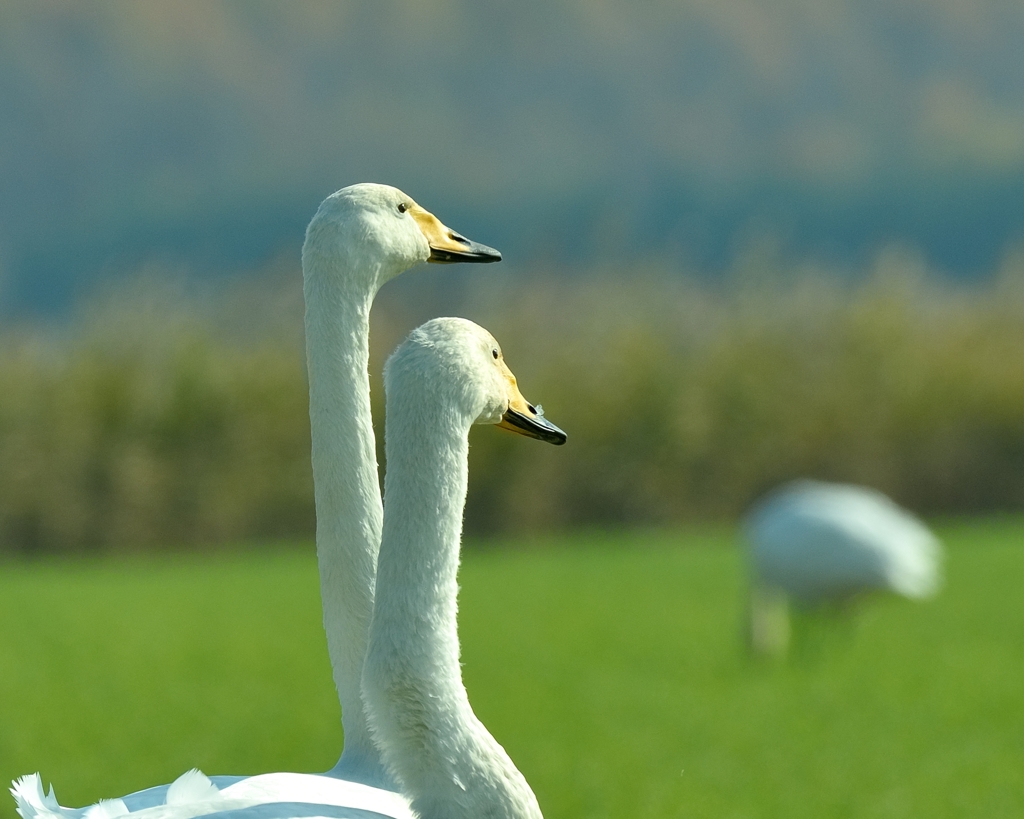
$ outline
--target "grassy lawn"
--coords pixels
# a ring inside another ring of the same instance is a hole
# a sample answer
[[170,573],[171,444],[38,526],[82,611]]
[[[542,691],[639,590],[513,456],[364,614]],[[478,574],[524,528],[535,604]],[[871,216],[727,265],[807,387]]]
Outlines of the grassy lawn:
[[[851,622],[801,621],[798,651],[778,664],[751,664],[739,647],[743,568],[728,529],[563,537],[471,552],[463,564],[460,620],[467,685],[476,711],[528,776],[548,817],[930,817],[1021,817],[1024,806],[1024,524],[998,521],[949,524],[940,531],[949,548],[947,588],[931,603],[876,599]],[[213,774],[326,769],[341,749],[340,725],[321,628],[315,561],[310,548],[256,555],[154,559],[100,564],[0,565],[0,779],[40,770],[64,804],[78,805],[170,780],[193,765]],[[0,799],[0,817],[14,817],[12,802]]]

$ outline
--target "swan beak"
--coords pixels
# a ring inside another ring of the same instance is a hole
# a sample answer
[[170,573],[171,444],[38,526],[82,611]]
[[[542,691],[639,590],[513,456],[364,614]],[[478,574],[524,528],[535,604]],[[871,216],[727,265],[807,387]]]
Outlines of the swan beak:
[[516,390],[517,395],[511,400],[508,407],[497,426],[510,431],[556,445],[564,445],[568,438],[565,432],[546,419],[538,409],[526,401],[520,393]]
[[481,263],[496,262],[502,259],[500,252],[490,247],[472,241],[446,226],[432,214],[416,204],[410,204],[408,210],[426,239],[430,248],[429,263],[451,263],[466,262]]

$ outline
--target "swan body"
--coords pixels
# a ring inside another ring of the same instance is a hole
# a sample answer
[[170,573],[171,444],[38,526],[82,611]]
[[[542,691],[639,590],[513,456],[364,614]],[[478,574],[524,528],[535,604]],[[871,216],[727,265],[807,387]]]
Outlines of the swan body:
[[171,783],[81,809],[62,808],[51,791],[45,795],[39,774],[22,777],[10,788],[23,819],[112,819],[127,812],[166,819],[178,819],[228,811],[269,819],[323,815],[366,819],[369,810],[375,817],[412,818],[407,801],[397,793],[370,735],[362,705],[360,681],[372,608],[382,516],[367,372],[370,306],[381,285],[420,262],[493,262],[502,258],[497,251],[473,242],[451,230],[399,190],[385,185],[361,184],[345,188],[326,198],[309,224],[302,252],[313,465],[317,519],[317,549],[328,649],[341,704],[346,747],[336,767],[326,774],[273,773],[250,777],[207,777],[195,770]]
[[786,597],[807,608],[828,603],[844,603],[864,592],[880,589],[915,599],[934,595],[940,584],[941,545],[924,524],[881,493],[865,487],[803,480],[782,487],[752,509],[745,522],[752,569],[751,636],[753,645],[770,651],[773,643],[785,643],[788,626],[781,611]]
[[420,819],[540,819],[541,813],[533,792],[504,750],[474,715],[462,680],[457,629],[457,579],[462,521],[468,478],[468,433],[474,423],[494,424],[553,443],[564,443],[566,436],[523,399],[493,337],[470,321],[449,318],[433,320],[414,331],[389,360],[385,369],[387,461],[383,531],[378,563],[378,582],[363,678],[363,693],[371,726],[389,768]]

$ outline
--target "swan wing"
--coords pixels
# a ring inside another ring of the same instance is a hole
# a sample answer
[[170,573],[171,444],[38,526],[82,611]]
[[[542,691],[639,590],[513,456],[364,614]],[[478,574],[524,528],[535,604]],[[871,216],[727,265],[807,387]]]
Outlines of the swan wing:
[[[120,799],[104,800],[90,807],[79,809],[60,807],[52,790],[45,793],[39,773],[21,777],[10,788],[22,819],[138,819],[189,819],[215,816],[219,819],[350,819],[415,819],[407,799],[396,793],[323,775],[290,773],[271,773],[241,779],[223,778],[232,783],[221,789],[198,770],[192,770],[177,779],[174,783]],[[140,801],[132,797],[144,797],[144,802],[130,811],[125,802]],[[157,794],[161,800],[154,804]]]
[[414,819],[409,802],[405,797],[395,792],[337,778],[314,774],[292,773],[269,773],[249,777],[222,790],[224,797],[230,799],[252,799],[267,803],[311,803],[319,805],[356,809],[396,819]]

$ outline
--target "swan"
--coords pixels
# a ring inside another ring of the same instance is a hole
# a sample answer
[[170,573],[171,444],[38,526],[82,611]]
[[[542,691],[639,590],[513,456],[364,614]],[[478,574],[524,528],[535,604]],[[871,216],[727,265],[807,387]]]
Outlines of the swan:
[[111,816],[146,810],[177,819],[228,810],[261,809],[266,816],[269,804],[287,812],[289,803],[315,803],[321,810],[368,811],[395,817],[409,816],[408,801],[398,795],[369,733],[361,701],[360,680],[372,607],[382,514],[369,395],[368,366],[369,313],[375,295],[384,283],[419,263],[494,262],[502,259],[497,250],[471,241],[447,227],[403,192],[390,186],[366,183],[344,188],[325,198],[308,226],[302,251],[313,470],[317,525],[317,549],[325,627],[333,675],[341,703],[345,744],[340,760],[326,775],[291,773],[209,777],[192,770],[169,785],[161,785],[84,809],[61,808],[52,793],[45,794],[39,773],[17,779],[11,788],[21,816],[75,819],[91,812]]
[[386,469],[383,533],[378,562],[378,582],[363,673],[363,694],[371,726],[385,760],[420,819],[541,819],[539,805],[529,785],[502,748],[473,713],[462,681],[457,630],[457,579],[462,521],[468,478],[468,435],[472,424],[494,424],[554,444],[563,444],[567,436],[524,400],[495,340],[486,330],[464,319],[440,318],[417,328],[389,359],[385,369],[386,409]]
[[368,731],[360,694],[360,681],[373,600],[382,511],[369,392],[368,367],[369,316],[372,303],[381,285],[418,263],[500,262],[500,253],[452,231],[401,191],[384,185],[362,184],[345,188],[326,198],[309,224],[302,252],[313,471],[317,527],[316,539],[325,628],[334,679],[341,703],[345,750],[331,774],[371,785],[390,785]]
[[787,598],[805,607],[847,603],[864,592],[883,589],[915,600],[935,594],[940,584],[941,545],[923,523],[878,491],[860,486],[801,480],[783,486],[753,507],[746,517],[744,526],[750,547],[751,581],[749,636],[752,649],[760,653],[780,653],[788,642]]

